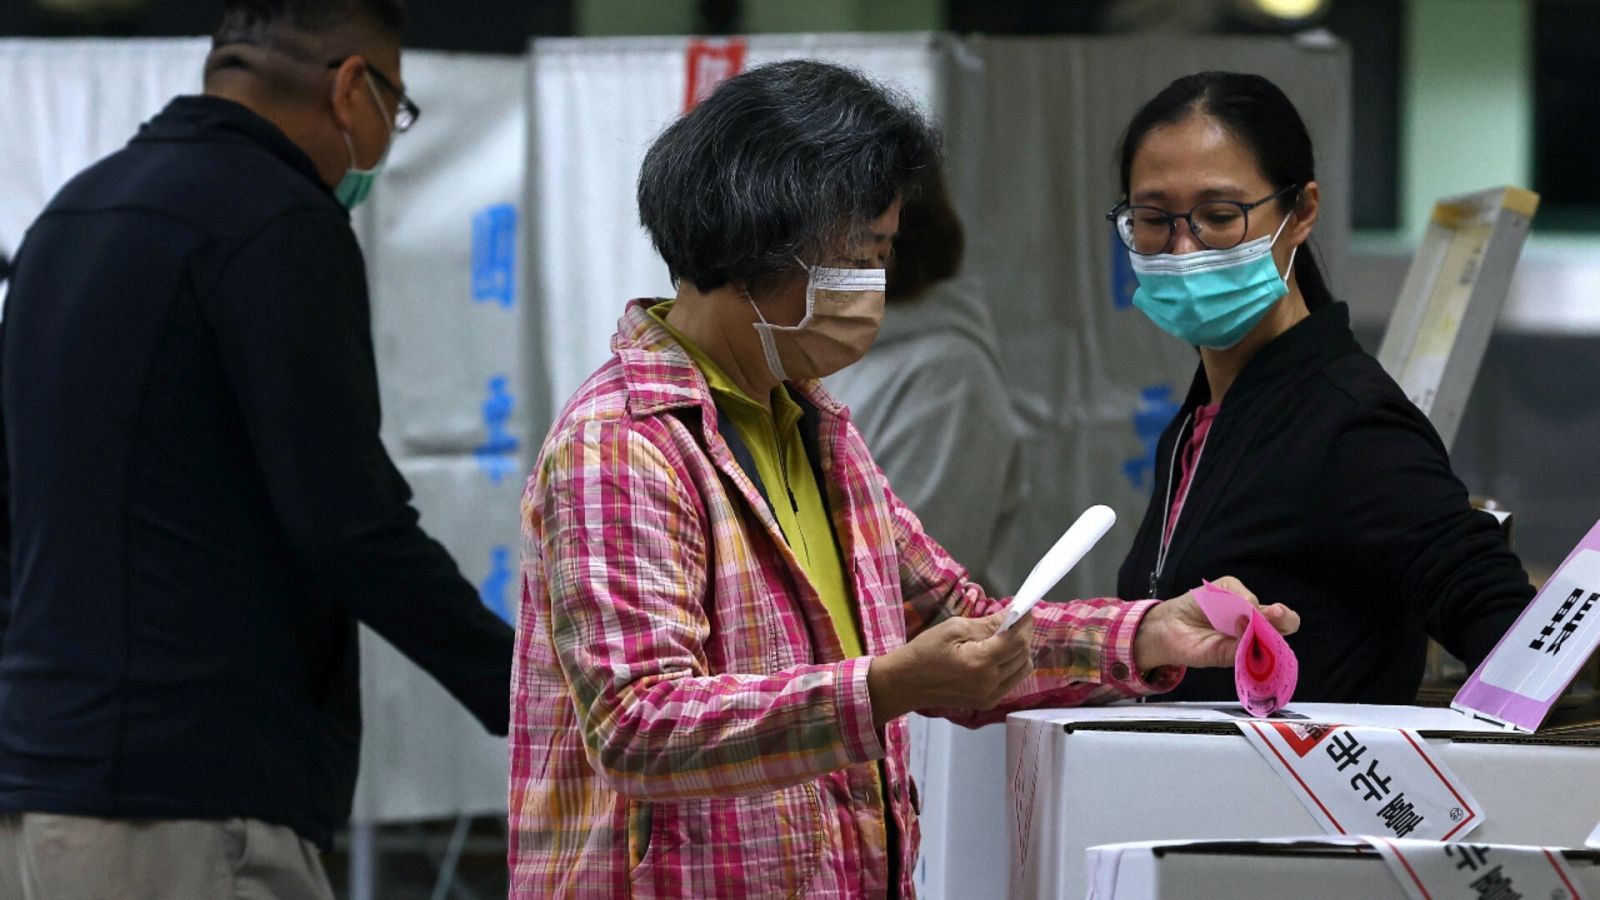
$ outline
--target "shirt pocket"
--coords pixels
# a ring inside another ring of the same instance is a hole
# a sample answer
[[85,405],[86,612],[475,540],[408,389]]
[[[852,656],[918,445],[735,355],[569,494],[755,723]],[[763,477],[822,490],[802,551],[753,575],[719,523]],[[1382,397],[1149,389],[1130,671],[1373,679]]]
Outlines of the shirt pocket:
[[760,898],[804,898],[822,860],[824,834],[820,796],[814,782],[772,792],[748,796],[649,804],[648,845],[629,877],[633,898],[697,897]]

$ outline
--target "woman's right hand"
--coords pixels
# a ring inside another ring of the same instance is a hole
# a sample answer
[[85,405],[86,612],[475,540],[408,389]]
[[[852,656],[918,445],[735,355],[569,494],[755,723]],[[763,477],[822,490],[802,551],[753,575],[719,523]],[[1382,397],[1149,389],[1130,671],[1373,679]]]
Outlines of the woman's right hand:
[[1033,671],[1031,655],[1032,617],[1026,615],[1004,634],[997,633],[1006,613],[1002,612],[980,618],[950,618],[926,630],[910,642],[871,661],[867,677],[876,728],[908,712],[932,708],[989,710]]
[[[1215,630],[1193,594],[1189,592],[1154,606],[1144,617],[1135,636],[1133,658],[1140,671],[1173,665],[1196,667],[1224,667],[1233,666],[1238,639]],[[1300,615],[1282,604],[1261,605],[1253,593],[1234,577],[1221,577],[1212,586],[1244,598],[1257,608],[1278,632],[1286,635],[1295,633],[1300,627]]]

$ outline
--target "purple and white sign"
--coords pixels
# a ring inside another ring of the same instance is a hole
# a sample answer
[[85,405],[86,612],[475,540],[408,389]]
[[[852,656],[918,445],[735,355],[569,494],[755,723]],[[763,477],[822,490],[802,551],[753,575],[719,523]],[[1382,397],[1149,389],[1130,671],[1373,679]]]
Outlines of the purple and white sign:
[[1558,698],[1600,644],[1600,523],[1596,523],[1452,700],[1453,709],[1498,722],[1519,730],[1536,731]]

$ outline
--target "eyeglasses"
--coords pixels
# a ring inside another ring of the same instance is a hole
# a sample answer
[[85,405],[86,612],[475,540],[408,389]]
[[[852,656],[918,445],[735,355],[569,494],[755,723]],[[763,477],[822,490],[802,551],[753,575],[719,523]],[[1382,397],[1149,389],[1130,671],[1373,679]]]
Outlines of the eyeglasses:
[[[407,96],[403,90],[368,61],[365,67],[377,83],[397,98],[397,107],[394,118],[394,129],[396,133],[404,133],[412,127],[420,116],[420,108]],[[328,63],[329,69],[338,69],[346,60],[338,60]]]
[[1190,230],[1198,242],[1209,249],[1226,250],[1238,246],[1249,232],[1248,217],[1250,211],[1300,188],[1300,185],[1290,185],[1250,204],[1227,200],[1211,200],[1200,203],[1185,213],[1171,213],[1157,207],[1120,204],[1107,213],[1106,218],[1114,224],[1117,233],[1129,250],[1141,255],[1156,255],[1169,251],[1176,237],[1178,220],[1187,221]]

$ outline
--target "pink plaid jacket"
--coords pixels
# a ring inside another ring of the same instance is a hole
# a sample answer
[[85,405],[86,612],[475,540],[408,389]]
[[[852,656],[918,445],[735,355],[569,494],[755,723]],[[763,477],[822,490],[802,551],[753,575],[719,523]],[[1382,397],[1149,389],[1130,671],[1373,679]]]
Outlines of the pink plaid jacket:
[[[611,358],[568,402],[547,438],[524,497],[524,585],[513,679],[509,856],[512,897],[850,897],[911,896],[918,833],[904,719],[874,730],[867,686],[868,658],[844,659],[823,605],[785,543],[774,517],[722,438],[708,386],[687,355],[645,312],[648,301],[634,301],[621,319]],[[986,615],[999,608],[924,531],[915,516],[893,495],[844,409],[814,382],[797,387],[820,414],[821,471],[868,654],[883,655],[945,617]],[[999,719],[1012,708],[1101,702],[1173,687],[1182,672],[1162,669],[1155,682],[1142,680],[1130,664],[1133,634],[1150,603],[1093,600],[1036,607],[1035,674],[991,714],[949,713],[969,725]],[[898,885],[889,885],[891,845],[898,849]],[[880,803],[875,762],[883,761],[885,794]],[[899,839],[887,840],[886,812]]]

